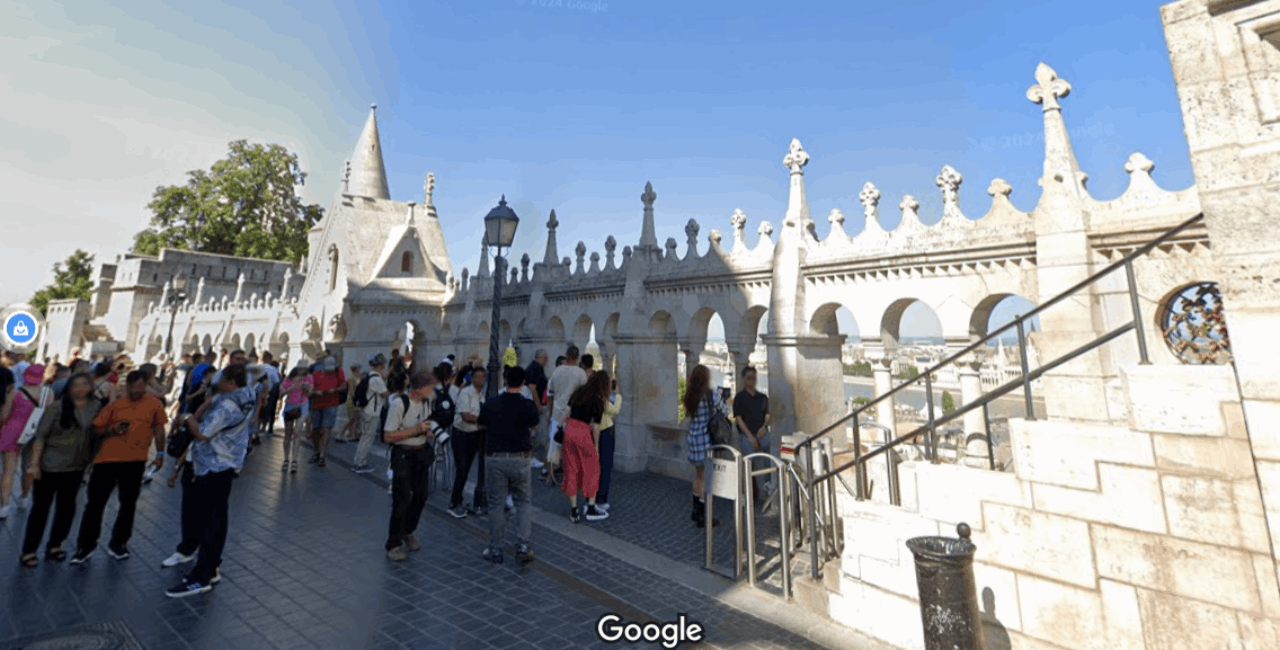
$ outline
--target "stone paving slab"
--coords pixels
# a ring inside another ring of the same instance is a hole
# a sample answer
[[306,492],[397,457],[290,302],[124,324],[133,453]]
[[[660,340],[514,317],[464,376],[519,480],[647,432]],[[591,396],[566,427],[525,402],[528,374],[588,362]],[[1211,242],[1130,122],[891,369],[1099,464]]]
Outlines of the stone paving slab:
[[[155,483],[143,489],[129,560],[117,561],[100,552],[81,568],[47,562],[32,570],[16,565],[24,518],[21,513],[0,524],[0,565],[0,580],[8,589],[0,604],[0,648],[80,626],[119,622],[147,650],[178,648],[616,648],[595,638],[594,622],[607,611],[638,619],[665,621],[682,611],[708,627],[708,640],[701,648],[821,648],[812,642],[681,585],[541,528],[536,532],[539,561],[521,570],[513,561],[494,567],[478,557],[484,544],[477,531],[448,518],[439,506],[428,508],[418,534],[425,548],[403,564],[388,563],[382,551],[390,505],[385,489],[335,463],[326,468],[305,467],[296,475],[281,474],[278,436],[254,453],[232,491],[231,521],[222,581],[210,594],[179,600],[166,599],[162,591],[177,581],[178,573],[158,567],[178,539],[179,490]],[[108,508],[107,522],[114,521],[115,503]]]

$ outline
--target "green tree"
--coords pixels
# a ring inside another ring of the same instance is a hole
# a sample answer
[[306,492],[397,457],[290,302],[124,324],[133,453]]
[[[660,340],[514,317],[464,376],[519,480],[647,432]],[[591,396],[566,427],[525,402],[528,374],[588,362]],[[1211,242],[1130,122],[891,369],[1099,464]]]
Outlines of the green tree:
[[844,374],[847,376],[872,377],[873,373],[870,362],[863,361],[844,365]]
[[[853,405],[855,410],[864,406],[871,402],[870,398],[860,396],[853,399]],[[876,418],[876,411],[878,407],[871,407],[865,411],[863,415],[867,418]]]
[[89,300],[91,296],[91,283],[94,256],[82,250],[78,249],[65,260],[54,264],[53,269],[55,279],[54,283],[37,291],[30,300],[30,304],[42,313],[47,314],[49,302],[53,300],[70,299],[78,299]]
[[135,236],[133,252],[157,256],[161,248],[167,248],[295,262],[301,261],[307,251],[307,233],[321,218],[323,211],[319,205],[304,205],[296,190],[306,179],[296,155],[280,145],[249,144],[245,139],[230,142],[227,157],[214,163],[209,170],[190,171],[185,185],[162,186],[156,189],[148,206],[153,215],[149,227]]
[[686,379],[682,376],[678,376],[678,383],[677,408],[678,421],[684,421],[686,414],[683,402],[686,390]]
[[941,399],[942,410],[944,415],[948,415],[952,413],[956,410],[956,406],[954,398],[949,391],[943,391]]
[[503,363],[504,367],[512,367],[518,365],[518,359],[517,354],[514,348],[508,347],[505,352],[503,358]]

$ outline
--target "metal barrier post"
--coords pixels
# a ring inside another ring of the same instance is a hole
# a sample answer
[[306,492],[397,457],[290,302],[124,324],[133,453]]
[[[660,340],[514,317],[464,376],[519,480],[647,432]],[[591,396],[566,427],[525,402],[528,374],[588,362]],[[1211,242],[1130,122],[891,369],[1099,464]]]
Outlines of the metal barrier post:
[[[742,484],[741,453],[736,449],[728,445],[714,445],[708,450],[704,488],[706,541],[705,546],[705,568],[719,573],[715,563],[714,550],[714,497],[727,498],[734,503],[735,560],[733,570],[733,579],[740,579],[743,560]],[[725,451],[731,455],[728,459],[714,457],[716,451]]]
[[[756,586],[758,577],[755,531],[755,503],[753,483],[756,476],[777,475],[777,487],[773,497],[779,518],[780,544],[782,548],[782,559],[785,568],[784,583],[789,577],[789,542],[786,521],[785,495],[787,491],[782,488],[782,484],[787,480],[785,461],[766,452],[757,452],[741,457],[745,475],[743,493],[745,505],[746,537],[746,552],[748,581],[751,586]],[[768,459],[770,467],[754,471],[752,466],[755,459]]]

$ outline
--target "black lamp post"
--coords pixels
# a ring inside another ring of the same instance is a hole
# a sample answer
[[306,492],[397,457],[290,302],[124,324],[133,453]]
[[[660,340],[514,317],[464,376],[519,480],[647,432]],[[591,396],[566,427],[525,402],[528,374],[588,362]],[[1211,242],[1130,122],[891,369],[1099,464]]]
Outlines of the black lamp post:
[[501,372],[502,364],[501,352],[499,348],[500,322],[501,310],[500,306],[502,281],[505,271],[502,262],[502,249],[511,247],[518,222],[518,217],[514,211],[507,206],[504,195],[497,206],[489,212],[485,219],[485,245],[495,247],[494,282],[490,326],[490,347],[487,374],[487,385],[486,398],[492,398],[498,394],[499,386],[505,382]]
[[176,319],[177,306],[186,299],[185,288],[188,280],[184,277],[175,277],[173,280],[173,291],[168,294],[166,306],[170,312],[171,316],[165,346],[166,353],[171,360],[173,359],[172,340],[174,324]]

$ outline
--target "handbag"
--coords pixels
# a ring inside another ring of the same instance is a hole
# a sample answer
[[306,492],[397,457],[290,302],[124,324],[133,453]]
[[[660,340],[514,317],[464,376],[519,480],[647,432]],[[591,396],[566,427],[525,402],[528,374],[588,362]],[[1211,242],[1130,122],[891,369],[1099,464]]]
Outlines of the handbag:
[[709,439],[712,445],[729,445],[731,442],[731,437],[733,429],[729,420],[719,412],[709,394],[707,395],[708,406],[711,411],[707,427]]
[[[48,386],[42,386],[39,399],[38,401],[33,401],[35,407],[32,411],[21,432],[18,439],[18,443],[20,446],[28,444],[35,436],[40,422],[43,417],[46,410],[45,406],[49,390]],[[22,391],[24,396],[31,400],[30,396],[26,391]]]

